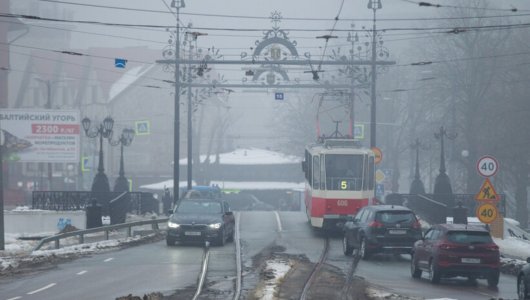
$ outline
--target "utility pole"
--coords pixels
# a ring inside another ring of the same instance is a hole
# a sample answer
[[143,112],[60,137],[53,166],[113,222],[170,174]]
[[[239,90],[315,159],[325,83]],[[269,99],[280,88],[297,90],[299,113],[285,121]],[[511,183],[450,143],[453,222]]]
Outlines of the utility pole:
[[[36,80],[42,83],[46,86],[46,98],[45,109],[52,109],[51,96],[51,80],[47,79],[47,80],[36,78]],[[52,163],[48,161],[47,168],[48,186],[48,190],[51,191],[52,189],[52,182],[53,178],[52,175]],[[43,169],[43,165],[41,162],[40,168],[41,170]],[[40,188],[42,189],[42,185]]]
[[[192,190],[192,170],[193,148],[192,125],[192,92],[191,88],[192,78],[192,65],[188,64],[188,89],[187,118],[187,174],[187,190]],[[193,58],[192,54],[193,48],[192,41],[196,41],[198,36],[207,35],[206,33],[196,32],[187,32],[188,35],[192,35],[194,39],[188,39],[189,45],[189,53],[188,55],[190,62]],[[188,27],[191,29],[191,26]]]
[[176,36],[175,43],[175,82],[174,127],[174,152],[173,163],[174,161],[173,170],[173,182],[174,204],[179,200],[179,183],[180,177],[179,179],[180,165],[179,167],[180,147],[180,17],[179,19],[180,12],[180,8],[186,7],[183,0],[173,0],[171,6],[176,8],[177,14]]
[[373,21],[372,36],[372,40],[371,75],[371,80],[372,78],[371,87],[371,110],[370,133],[370,148],[376,147],[376,76],[377,78],[376,69],[376,37],[377,33],[376,26],[376,10],[382,8],[381,0],[369,0],[368,8],[373,10]]

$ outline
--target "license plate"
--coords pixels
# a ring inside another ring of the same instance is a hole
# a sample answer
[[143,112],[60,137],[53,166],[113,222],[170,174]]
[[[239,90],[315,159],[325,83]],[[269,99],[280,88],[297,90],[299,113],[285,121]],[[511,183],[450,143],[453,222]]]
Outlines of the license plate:
[[480,259],[478,258],[463,258],[461,259],[462,263],[469,263],[476,264],[480,263]]
[[402,229],[390,229],[388,230],[389,234],[406,234],[407,231]]
[[201,232],[190,231],[186,231],[184,234],[187,236],[200,236],[201,234]]

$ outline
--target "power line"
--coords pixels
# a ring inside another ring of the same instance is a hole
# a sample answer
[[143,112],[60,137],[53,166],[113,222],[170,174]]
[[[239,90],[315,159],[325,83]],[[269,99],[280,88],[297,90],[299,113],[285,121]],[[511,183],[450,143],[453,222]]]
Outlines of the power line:
[[[526,28],[530,26],[530,23],[521,23],[519,24],[509,24],[487,25],[476,26],[456,27],[405,27],[383,28],[379,29],[379,31],[424,31],[447,30],[447,33],[460,33],[465,31],[483,29],[503,29]],[[164,28],[162,29],[172,28],[171,26],[147,24],[138,24],[116,23],[82,20],[69,20],[50,18],[44,18],[36,16],[5,13],[0,13],[0,17],[15,18],[27,19],[41,21],[73,23],[96,25],[101,25],[123,27],[130,28],[134,27],[139,28]],[[222,31],[247,32],[262,32],[270,29],[256,28],[231,28],[227,27],[223,28],[219,27],[193,27],[199,30]],[[300,32],[327,32],[332,29],[318,29],[284,28],[283,31]],[[363,32],[367,30],[363,29],[333,29],[334,31],[343,32]]]
[[[422,18],[378,18],[378,21],[421,21],[442,20],[465,19],[501,18],[510,17],[519,17],[530,16],[530,14],[511,14],[509,15],[500,15],[457,17],[444,17]],[[129,8],[113,6],[88,4],[54,0],[38,0],[44,2],[56,3],[63,4],[98,8],[113,9],[142,12],[167,14],[170,12],[161,10],[141,9]],[[270,20],[269,17],[256,16],[238,15],[216,14],[195,13],[187,12],[182,12],[179,14],[184,15],[204,17],[232,18],[262,20]],[[296,21],[332,21],[332,19],[324,18],[307,18],[283,17],[283,20]],[[345,21],[349,22],[356,21],[372,21],[368,18],[348,18],[339,20],[340,21]],[[404,1],[409,2],[416,4],[420,2],[411,1]],[[521,10],[525,12],[529,10]]]
[[[488,11],[505,11],[516,12],[520,10],[514,7],[513,6],[509,9],[495,8],[480,7],[464,6],[449,5],[441,4],[436,4],[428,2],[420,1],[404,0],[400,1],[416,4],[421,7],[425,7],[446,8],[453,8],[474,9]],[[525,10],[523,11],[527,11],[529,10]]]
[[[33,24],[24,24],[31,27],[34,27],[47,29],[63,31],[79,33],[94,35],[98,36],[102,36],[114,38],[118,38],[138,41],[154,43],[159,44],[167,44],[167,43],[154,40],[150,40],[130,37],[125,36],[121,35],[115,35],[99,33],[86,31],[68,29],[62,28],[45,26],[41,25]],[[17,24],[19,23],[4,20],[0,20],[0,23],[4,23]]]

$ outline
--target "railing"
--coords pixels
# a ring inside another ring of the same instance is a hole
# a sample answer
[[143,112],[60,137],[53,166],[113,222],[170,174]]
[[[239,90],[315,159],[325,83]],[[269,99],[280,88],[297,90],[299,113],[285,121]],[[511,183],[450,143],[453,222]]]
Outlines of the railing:
[[151,225],[153,230],[157,231],[161,229],[159,229],[159,224],[163,223],[168,221],[168,218],[159,218],[161,219],[148,220],[126,223],[114,225],[106,226],[83,230],[79,230],[65,233],[59,234],[42,239],[39,243],[32,251],[37,251],[44,245],[50,242],[55,242],[55,249],[60,249],[60,240],[63,239],[74,236],[78,236],[79,244],[83,244],[86,233],[87,234],[103,232],[105,233],[105,239],[108,240],[110,231],[122,229],[127,227],[127,237],[131,237],[132,233],[132,228],[138,226]]
[[[108,215],[110,201],[119,197],[122,193],[118,192],[99,193],[88,191],[34,191],[32,194],[32,208],[35,209],[63,211],[78,210],[84,210],[87,205],[91,204],[94,198],[98,200],[98,204],[102,206],[104,215]],[[127,192],[127,197],[131,203],[130,209],[139,211],[142,213],[149,211],[153,211],[158,212],[158,208],[155,203],[157,201],[153,199],[153,194],[144,192]]]
[[[408,206],[428,222],[433,223],[446,223],[446,217],[452,215],[454,206],[461,202],[463,207],[467,208],[468,217],[474,217],[477,208],[482,202],[475,200],[475,194],[426,194],[422,195],[412,194],[390,194],[385,197],[386,204],[396,204]],[[506,210],[505,194],[499,194],[500,201],[498,202],[497,206],[500,212],[504,215]],[[455,205],[449,205],[436,200],[442,199],[454,204]]]

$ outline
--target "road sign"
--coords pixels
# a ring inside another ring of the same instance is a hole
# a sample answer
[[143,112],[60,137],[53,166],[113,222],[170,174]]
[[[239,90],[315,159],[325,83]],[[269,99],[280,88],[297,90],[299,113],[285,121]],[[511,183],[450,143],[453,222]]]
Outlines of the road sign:
[[382,153],[380,149],[376,147],[372,147],[371,150],[374,152],[375,156],[375,164],[379,164],[382,160],[383,156],[382,157]]
[[480,175],[486,177],[490,177],[495,175],[497,171],[499,166],[498,162],[494,157],[489,155],[485,155],[480,158],[477,162],[477,170]]
[[142,121],[136,121],[135,124],[135,134],[138,135],[149,135],[150,133],[150,122],[146,120]]
[[476,193],[475,199],[479,201],[496,201],[498,200],[498,196],[489,178],[486,178],[482,185],[477,195]]
[[385,175],[383,171],[379,169],[377,169],[375,174],[375,178],[377,183],[383,183],[384,179],[385,179]]
[[81,159],[81,170],[82,172],[86,172],[90,171],[89,158],[88,156],[83,156]]
[[382,184],[376,184],[375,195],[378,199],[382,199],[384,195],[384,185]]
[[486,203],[479,206],[476,211],[476,215],[479,220],[484,223],[489,224],[493,222],[497,217],[498,213],[498,211],[495,205],[488,203]]
[[354,139],[359,140],[365,139],[364,138],[364,124],[354,124]]
[[275,95],[275,100],[284,100],[284,93],[282,92],[276,92]]
[[115,67],[118,68],[125,68],[126,66],[127,60],[122,58],[115,58]]

